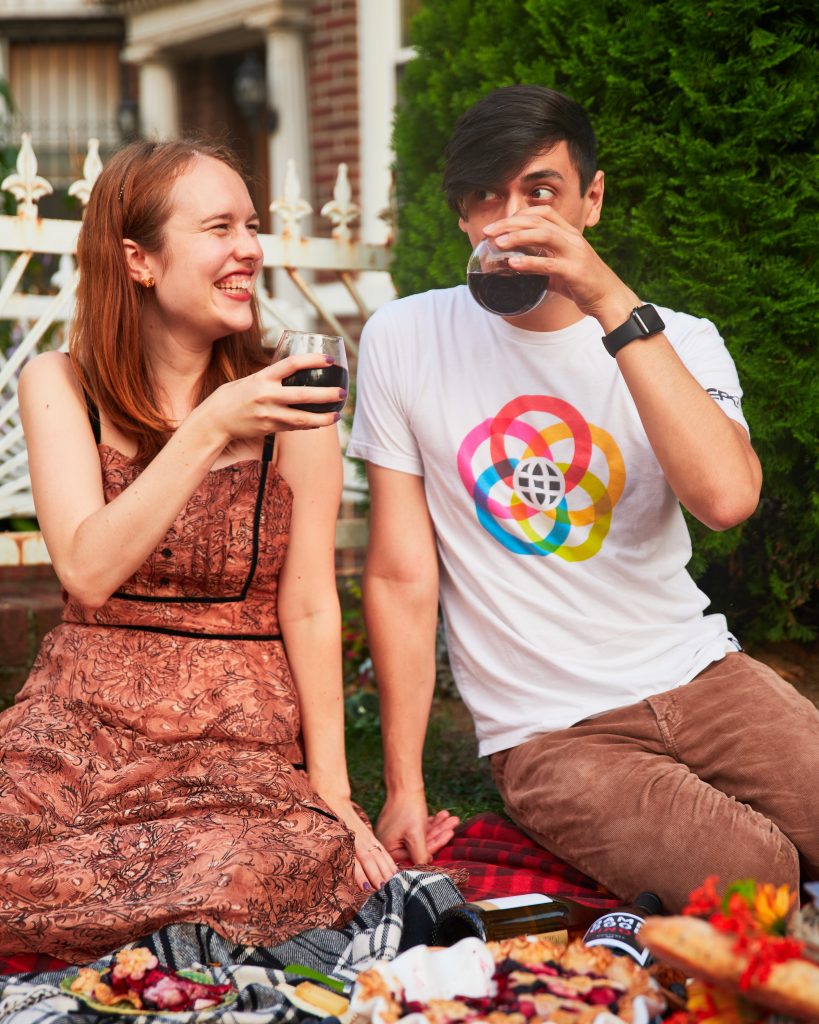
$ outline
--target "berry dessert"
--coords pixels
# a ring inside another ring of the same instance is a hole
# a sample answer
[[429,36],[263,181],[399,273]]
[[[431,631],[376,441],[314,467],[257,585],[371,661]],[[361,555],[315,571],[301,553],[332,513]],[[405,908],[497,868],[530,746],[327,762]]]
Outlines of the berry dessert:
[[363,973],[357,980],[357,1001],[366,1003],[373,999],[380,1000],[377,1024],[393,1024],[410,1015],[419,1014],[431,1024],[457,1024],[481,1021],[496,1024],[596,1024],[602,1022],[637,1024],[663,1012],[666,1005],[658,986],[647,971],[628,958],[617,957],[603,947],[588,948],[579,940],[564,947],[536,937],[519,937],[487,944],[495,965],[488,994],[421,1001],[408,1000],[405,990],[391,992],[383,977],[375,968]]
[[156,957],[148,949],[137,948],[119,951],[114,962],[107,970],[100,972],[90,968],[80,968],[78,976],[67,986],[67,991],[106,1007],[121,1007],[130,1006],[137,1010],[173,1012],[205,1010],[220,1005],[235,989],[229,984],[208,984],[160,966]]

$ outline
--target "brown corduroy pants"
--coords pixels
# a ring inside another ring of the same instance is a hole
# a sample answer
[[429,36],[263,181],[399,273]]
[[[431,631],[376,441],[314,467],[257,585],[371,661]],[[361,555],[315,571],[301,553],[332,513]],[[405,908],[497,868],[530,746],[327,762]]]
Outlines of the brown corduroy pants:
[[819,710],[771,669],[743,654],[733,653],[710,666],[688,684],[491,755],[492,772],[510,816],[543,847],[590,875],[626,901],[642,891],[656,892],[669,912],[679,912],[690,892],[709,875],[718,874],[722,883],[748,877],[798,888],[801,881],[819,879]]

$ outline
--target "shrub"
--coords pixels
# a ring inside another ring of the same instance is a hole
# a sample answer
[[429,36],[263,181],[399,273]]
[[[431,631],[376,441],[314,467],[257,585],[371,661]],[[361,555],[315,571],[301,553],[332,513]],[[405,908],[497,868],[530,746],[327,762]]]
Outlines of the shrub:
[[545,84],[570,94],[589,111],[597,132],[608,185],[603,219],[589,240],[626,281],[645,299],[712,319],[723,334],[739,369],[745,392],[744,408],[765,473],[763,498],[755,517],[735,530],[715,535],[693,522],[695,556],[691,567],[719,607],[750,640],[805,639],[814,635],[819,616],[819,497],[813,484],[819,460],[819,375],[815,356],[819,290],[816,277],[817,202],[816,198],[817,72],[815,7],[804,0],[783,4],[754,0],[668,0],[658,3],[604,0],[427,0],[413,25],[418,57],[406,67],[395,133],[398,175],[399,226],[394,279],[404,294],[463,281],[468,248],[440,191],[443,146],[459,113],[491,88],[518,82]]

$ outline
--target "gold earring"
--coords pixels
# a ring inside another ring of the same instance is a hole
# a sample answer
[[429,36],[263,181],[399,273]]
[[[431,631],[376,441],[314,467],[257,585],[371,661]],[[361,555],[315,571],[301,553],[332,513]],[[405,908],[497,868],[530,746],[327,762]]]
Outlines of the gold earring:
[[146,275],[140,279],[140,283],[147,289],[154,287],[155,283],[154,277],[150,275]]

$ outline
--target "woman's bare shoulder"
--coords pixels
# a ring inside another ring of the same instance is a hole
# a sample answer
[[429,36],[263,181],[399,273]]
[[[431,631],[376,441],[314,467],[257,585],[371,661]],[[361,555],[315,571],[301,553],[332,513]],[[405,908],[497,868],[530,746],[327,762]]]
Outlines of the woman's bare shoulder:
[[78,394],[82,394],[80,385],[67,353],[60,351],[46,351],[35,356],[24,365],[20,373],[19,381],[24,384],[29,383],[35,383],[40,384],[47,381],[62,382],[70,385]]
[[82,388],[66,352],[48,351],[39,354],[27,362],[21,370],[19,378],[19,388],[21,393],[30,392],[40,395],[48,394],[50,396],[63,395],[68,398],[70,394],[82,401]]

